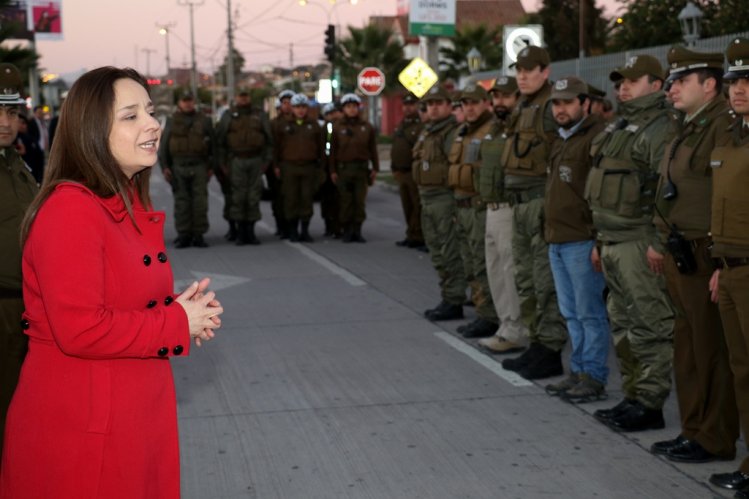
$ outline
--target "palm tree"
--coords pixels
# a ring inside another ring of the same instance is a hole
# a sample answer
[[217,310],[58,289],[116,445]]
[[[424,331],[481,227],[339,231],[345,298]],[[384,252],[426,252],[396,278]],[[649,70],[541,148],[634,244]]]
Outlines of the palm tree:
[[398,74],[405,66],[407,62],[403,57],[403,46],[393,38],[393,30],[372,24],[362,28],[348,27],[349,36],[340,40],[336,47],[336,65],[341,70],[342,88],[346,91],[350,91],[356,88],[356,79],[359,72],[365,67],[371,66],[380,68],[385,74],[386,78],[385,92],[398,88],[397,78]]
[[458,30],[452,40],[453,48],[440,47],[440,79],[448,79],[459,80],[460,76],[469,74],[467,60],[468,52],[475,47],[481,54],[483,61],[483,69],[498,69],[502,67],[503,54],[502,49],[502,26],[496,26],[489,28],[485,24],[467,25]]

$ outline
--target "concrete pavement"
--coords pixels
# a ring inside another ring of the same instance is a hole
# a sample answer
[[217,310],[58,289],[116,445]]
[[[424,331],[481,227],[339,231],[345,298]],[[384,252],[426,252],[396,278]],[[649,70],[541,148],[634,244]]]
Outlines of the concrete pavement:
[[[177,386],[184,499],[227,498],[296,499],[369,498],[373,499],[538,498],[688,498],[733,497],[729,492],[710,488],[705,481],[711,472],[735,470],[746,451],[742,443],[736,461],[682,466],[651,455],[647,450],[653,441],[676,437],[679,430],[673,394],[668,401],[666,430],[617,435],[591,418],[593,410],[614,405],[620,399],[618,370],[611,359],[610,400],[576,407],[545,395],[542,385],[522,380],[454,333],[457,326],[473,318],[473,310],[466,307],[466,320],[435,324],[423,319],[422,311],[438,303],[437,279],[426,254],[393,245],[405,235],[398,195],[375,185],[368,197],[369,218],[362,229],[368,244],[347,244],[322,238],[322,222],[317,214],[310,229],[317,242],[304,245],[279,241],[264,222],[260,227],[261,247],[238,247],[224,242],[219,187],[211,182],[209,249],[176,250],[167,243],[178,287],[198,277],[210,274],[226,311],[216,340],[173,362]],[[154,204],[171,216],[172,200],[167,186],[157,172],[153,181]],[[165,238],[170,242],[176,235],[169,221]],[[271,221],[269,206],[263,202],[264,220]]]

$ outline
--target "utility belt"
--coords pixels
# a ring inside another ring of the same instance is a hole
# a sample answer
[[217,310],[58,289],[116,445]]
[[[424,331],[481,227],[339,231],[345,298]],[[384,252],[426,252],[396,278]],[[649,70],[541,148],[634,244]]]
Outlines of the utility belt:
[[506,190],[505,195],[509,201],[509,205],[513,206],[529,202],[538,199],[545,197],[545,187],[535,187],[525,190]]
[[367,161],[342,161],[338,163],[338,169],[349,168],[354,168],[367,169],[369,162]]
[[196,156],[192,155],[190,156],[176,156],[172,159],[174,164],[179,164],[179,166],[200,166],[204,165],[207,160],[207,156]]
[[282,166],[286,165],[291,166],[301,166],[305,167],[307,166],[315,168],[319,165],[318,161],[314,160],[298,160],[296,161],[282,161],[281,164]]
[[745,266],[749,265],[749,257],[743,257],[739,258],[731,257],[713,257],[712,260],[713,264],[716,269],[722,269],[738,267]]
[[487,209],[494,211],[498,210],[502,208],[507,208],[511,206],[512,205],[508,202],[487,202],[486,205]]
[[259,156],[262,150],[258,148],[258,149],[247,151],[232,151],[230,156],[237,158],[246,159],[253,158]]
[[0,299],[23,299],[23,294],[22,290],[18,290],[0,289]]
[[483,208],[484,204],[481,199],[478,195],[471,196],[473,197],[465,198],[455,199],[456,206],[459,208]]

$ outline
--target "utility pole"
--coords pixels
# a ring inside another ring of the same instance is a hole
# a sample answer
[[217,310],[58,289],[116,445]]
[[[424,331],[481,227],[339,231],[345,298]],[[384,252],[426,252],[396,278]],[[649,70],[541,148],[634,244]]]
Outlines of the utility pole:
[[293,44],[294,43],[290,43],[289,46],[289,67],[292,68],[294,67],[293,45]]
[[226,69],[227,103],[230,107],[233,103],[234,97],[234,88],[235,84],[234,77],[234,57],[233,34],[231,8],[231,0],[227,0],[227,7],[228,25],[227,29],[228,47],[228,53]]
[[191,91],[197,100],[197,73],[195,53],[194,28],[194,7],[202,5],[205,0],[178,0],[178,4],[180,5],[189,7],[190,23],[191,49]]
[[171,66],[170,60],[169,37],[170,29],[177,25],[174,23],[167,23],[161,24],[157,23],[156,26],[159,30],[159,34],[165,37],[165,64],[166,62],[165,78],[168,79],[170,74],[170,70]]
[[146,54],[146,74],[149,79],[151,77],[150,68],[150,57],[151,53],[155,53],[157,51],[156,50],[148,48],[143,48],[140,50]]

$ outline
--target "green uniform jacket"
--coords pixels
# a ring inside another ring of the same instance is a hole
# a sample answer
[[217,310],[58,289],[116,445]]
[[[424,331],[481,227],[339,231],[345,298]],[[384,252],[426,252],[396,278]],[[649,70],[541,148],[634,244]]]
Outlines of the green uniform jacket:
[[[661,176],[656,201],[659,210],[671,224],[675,224],[678,230],[689,240],[707,237],[710,229],[712,180],[712,170],[710,166],[710,157],[718,139],[729,127],[733,119],[730,113],[728,104],[722,96],[718,96],[687,123],[683,123],[683,118],[677,122],[676,136],[666,150],[661,163],[660,172]],[[676,198],[670,201],[663,199],[663,191],[668,182],[669,176],[672,183],[676,186],[678,194]],[[663,219],[656,212],[654,222],[664,238],[668,235],[669,229]]]
[[522,95],[511,116],[507,134],[508,140],[503,152],[502,161],[505,171],[505,188],[513,190],[533,189],[537,187],[543,188],[545,181],[551,144],[557,135],[557,126],[554,121],[550,104],[551,86],[547,81],[538,92],[530,96]]
[[20,226],[26,210],[39,190],[36,182],[27,166],[13,147],[0,148],[0,211],[3,220],[0,224],[0,290],[15,292],[21,293],[22,285],[20,234]]
[[544,233],[546,241],[550,243],[564,243],[594,239],[595,235],[590,208],[584,197],[585,185],[592,162],[590,155],[590,147],[592,140],[606,127],[599,115],[589,115],[581,123],[573,135],[565,140],[559,135],[552,145],[550,156],[550,168],[546,183],[544,210],[545,222]]
[[482,142],[487,136],[492,128],[494,115],[491,111],[485,110],[475,121],[462,123],[451,146],[449,155],[450,167],[448,174],[448,186],[453,189],[457,199],[464,199],[478,195],[478,175],[481,164],[480,159],[480,150]]
[[616,243],[644,238],[657,250],[662,248],[653,223],[653,208],[659,168],[666,146],[672,137],[668,108],[663,91],[658,91],[621,104],[618,118],[607,126],[593,141],[591,148],[593,163],[586,186],[585,195],[591,206],[597,237],[600,241]]
[[198,112],[186,113],[178,110],[173,115],[167,119],[162,133],[158,155],[161,168],[172,168],[176,159],[184,158],[191,159],[199,159],[206,162],[211,170],[214,166],[213,162],[215,138],[212,123],[210,118]]
[[337,168],[340,163],[359,162],[367,163],[371,161],[373,171],[379,171],[379,164],[376,140],[376,132],[371,124],[358,117],[352,118],[344,117],[334,123],[331,145],[330,167],[332,173],[337,173]]
[[393,137],[393,142],[391,150],[391,170],[396,171],[411,171],[413,160],[413,148],[417,141],[423,126],[417,114],[412,117],[406,117],[398,126],[394,132]]
[[448,158],[451,146],[458,128],[457,123],[453,115],[439,121],[427,123],[421,133],[413,150],[414,162],[413,160],[412,174],[422,194],[426,194],[431,190],[444,191],[448,189],[447,184],[449,164]]
[[747,196],[747,185],[749,185],[749,136],[743,126],[741,117],[731,127],[717,142],[717,147],[713,150],[710,161],[713,174],[711,233],[713,241],[712,256],[717,257],[749,257],[749,196]]
[[507,139],[505,132],[507,124],[504,120],[494,119],[487,135],[483,137],[479,153],[480,166],[478,176],[478,190],[484,203],[503,203],[508,201],[504,191],[504,168],[501,162],[501,158]]
[[261,158],[264,164],[269,164],[272,158],[273,150],[273,136],[267,114],[262,110],[249,106],[236,106],[223,113],[217,128],[217,145],[218,157],[222,164],[227,164],[231,156],[238,155],[248,155]]

